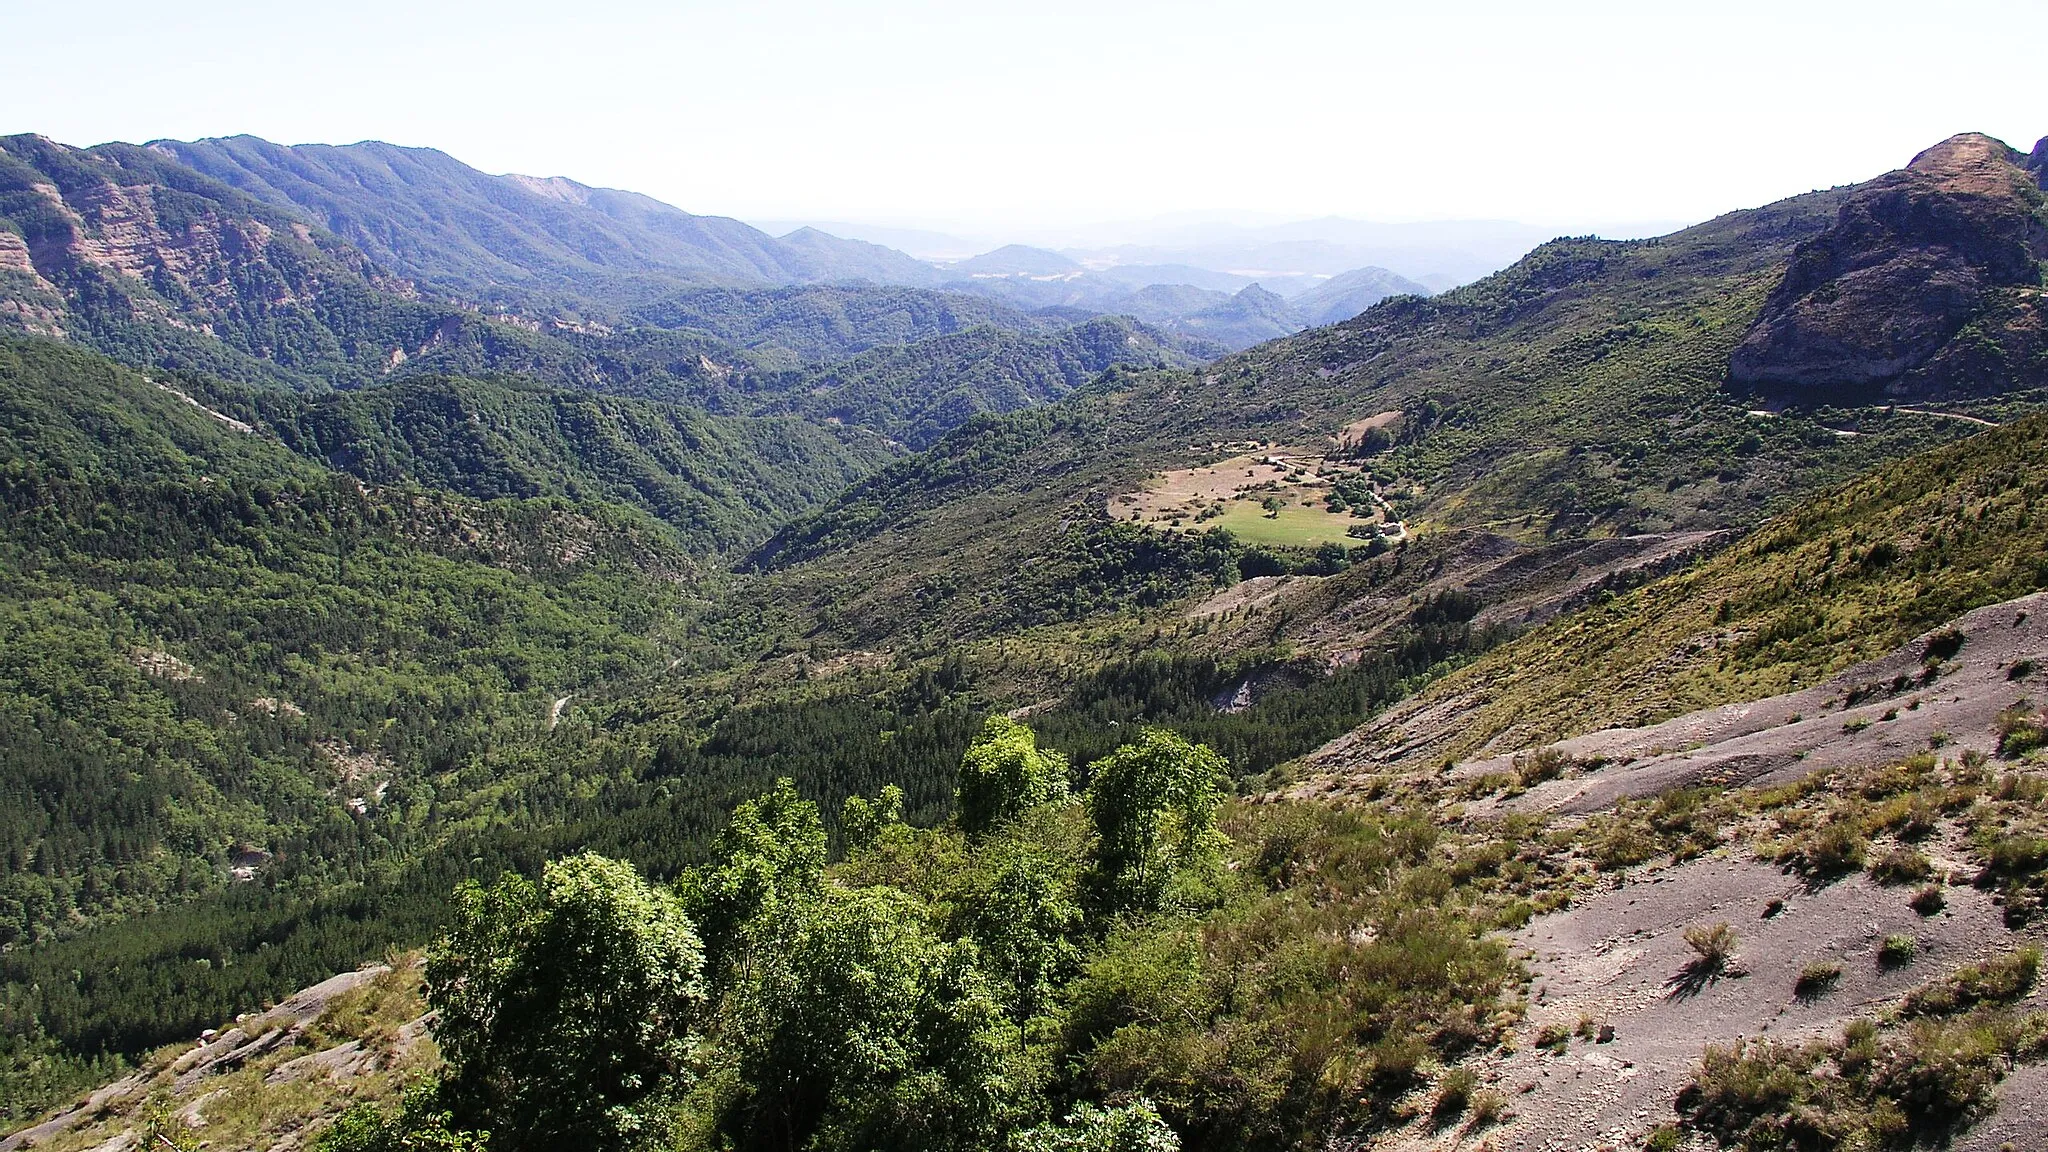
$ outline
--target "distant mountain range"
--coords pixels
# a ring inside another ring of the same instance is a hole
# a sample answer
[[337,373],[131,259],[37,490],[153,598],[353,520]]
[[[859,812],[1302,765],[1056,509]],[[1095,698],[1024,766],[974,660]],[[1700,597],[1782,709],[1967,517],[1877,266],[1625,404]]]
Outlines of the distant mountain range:
[[427,287],[520,306],[578,293],[602,304],[622,304],[686,284],[782,284],[864,279],[886,284],[932,287],[939,279],[930,266],[889,249],[806,229],[779,240],[734,219],[694,215],[637,193],[589,187],[563,178],[486,175],[436,150],[367,142],[345,146],[285,146],[241,136],[192,142],[158,141],[147,147],[269,204],[296,209],[396,273]]

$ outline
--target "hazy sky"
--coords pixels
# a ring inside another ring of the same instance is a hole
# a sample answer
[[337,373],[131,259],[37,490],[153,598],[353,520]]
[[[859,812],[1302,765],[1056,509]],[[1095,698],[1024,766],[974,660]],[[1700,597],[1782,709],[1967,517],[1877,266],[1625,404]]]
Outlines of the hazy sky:
[[758,218],[860,219],[1010,229],[1191,212],[1398,219],[1515,218],[1539,223],[1696,218],[1882,172],[1954,131],[1985,130],[2025,149],[2048,130],[2048,106],[2033,59],[2048,35],[2045,0],[1538,3],[1033,0],[1028,2],[578,1],[263,3],[0,0],[8,41],[0,132],[35,131],[72,144],[252,133],[285,143],[384,140],[441,148],[471,165],[640,190],[693,211]]

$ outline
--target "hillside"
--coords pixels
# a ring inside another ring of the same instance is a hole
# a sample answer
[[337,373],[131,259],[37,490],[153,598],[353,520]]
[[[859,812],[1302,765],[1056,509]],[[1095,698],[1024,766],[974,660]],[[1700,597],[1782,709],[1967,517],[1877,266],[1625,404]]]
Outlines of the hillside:
[[[236,151],[270,189],[410,177],[467,218],[416,221],[439,286],[391,271],[343,235],[149,150],[1,142],[13,319],[67,333],[0,339],[0,756],[21,780],[0,792],[0,1108],[11,1148],[598,1149],[1106,1152],[1636,1148],[1664,1152],[1963,1146],[2039,1134],[2027,1106],[2048,1077],[2048,993],[2038,977],[2048,886],[2046,652],[2048,364],[2035,357],[2040,158],[1961,136],[1866,184],[1803,195],[1647,241],[1554,240],[1498,274],[1432,298],[1410,293],[1205,363],[1173,328],[918,287],[610,279],[636,228],[700,250],[724,225],[564,181],[498,181],[402,150]],[[1017,297],[1101,287],[1055,252],[998,251],[976,273]],[[1196,309],[1232,344],[1293,317],[1291,302],[1253,285]],[[521,317],[514,297],[626,282],[611,313]],[[444,309],[443,343],[363,361],[404,308]],[[497,320],[452,301],[465,277],[504,293]],[[391,236],[428,202],[390,193]],[[79,346],[100,340],[147,365],[147,375]],[[535,216],[501,187],[577,210]],[[340,283],[368,313],[319,304]],[[1388,286],[1362,275],[1321,302]],[[263,344],[260,312],[298,341]]]
[[[1856,189],[1804,195],[1649,241],[1555,240],[1500,274],[1436,297],[1390,299],[1351,321],[1262,345],[1189,373],[1155,372],[1107,378],[1061,402],[1059,413],[968,426],[783,532],[757,559],[832,603],[822,621],[857,620],[862,644],[890,634],[913,605],[928,636],[973,626],[981,588],[1009,588],[1031,571],[1064,572],[1073,549],[1112,555],[1147,487],[1195,467],[1275,450],[1322,470],[1368,468],[1397,518],[1425,535],[1453,529],[1492,533],[1514,549],[1554,540],[1745,530],[1814,489],[1978,427],[1954,416],[2022,411],[2048,397],[2048,368],[2027,370],[2008,391],[1930,413],[1892,407],[1765,404],[1728,386],[1729,363],[1802,243],[1826,233]],[[1144,546],[1174,555],[1188,540],[1168,531]],[[1307,509],[1292,516],[1327,517],[1341,538],[1347,515]],[[987,602],[1014,606],[1020,597],[1001,593]]]
[[2041,147],[2029,158],[1984,135],[1957,136],[1920,154],[1905,169],[1859,187],[1847,199],[1830,229],[1800,244],[1788,272],[1731,358],[1731,379],[1767,393],[1856,397],[1963,398],[2038,386],[2048,355],[2041,305],[2044,259],[2048,259],[2048,176]]
[[[877,277],[896,255],[812,233],[779,242],[735,222],[693,217],[630,194],[482,175],[438,153],[367,144],[344,149],[287,149],[251,140],[74,149],[26,135],[0,141],[0,320],[12,330],[66,338],[132,364],[307,390],[355,388],[397,377],[516,373],[558,386],[714,405],[735,374],[780,371],[979,327],[1050,333],[1072,320],[1030,315],[984,297],[869,284],[761,284]],[[928,382],[941,393],[962,383],[949,377]],[[585,300],[601,302],[602,319],[586,316]]]
[[976,295],[901,288],[876,289],[847,286],[808,286],[761,289],[694,289],[677,292],[637,308],[630,317],[635,323],[709,336],[747,354],[749,367],[784,368],[853,356],[883,345],[902,344],[982,327],[1024,332],[1053,330],[1064,325],[1059,319],[1034,315]]
[[447,370],[509,369],[561,376],[574,375],[573,356],[526,327],[495,321],[458,306],[427,300],[336,237],[148,150],[120,144],[79,151],[31,135],[0,139],[0,237],[0,289],[11,302],[0,317],[26,332],[63,336],[130,363],[199,371],[245,382],[281,382],[308,388],[351,386],[380,378],[402,364]]
[[1288,304],[1308,327],[1338,323],[1350,319],[1386,298],[1402,295],[1430,296],[1431,290],[1424,285],[1382,268],[1362,268],[1337,275],[1309,290],[1289,298]]
[[876,438],[795,419],[716,416],[691,408],[517,383],[431,377],[312,397],[275,393],[252,393],[214,398],[221,410],[242,416],[303,456],[374,485],[415,485],[484,500],[556,496],[631,506],[669,524],[681,542],[709,553],[744,548],[759,541],[789,516],[817,505],[895,455]]
[[659,524],[598,505],[560,500],[474,502],[406,489],[368,488],[315,466],[178,394],[90,355],[34,341],[0,344],[0,469],[5,473],[5,570],[7,762],[27,786],[7,791],[5,825],[14,859],[39,863],[7,874],[2,933],[17,941],[64,933],[222,888],[231,864],[285,862],[302,883],[333,882],[409,840],[432,804],[443,808],[469,788],[423,785],[495,743],[542,727],[550,700],[668,658],[667,628],[695,562]]
[[1105,318],[1044,334],[980,329],[869,351],[846,360],[762,381],[754,387],[767,410],[803,413],[815,419],[869,428],[920,449],[978,415],[1007,413],[1057,401],[1116,364],[1137,367],[1190,367],[1200,361],[1168,334],[1119,318]]
[[1440,682],[1352,738],[1310,759],[1313,772],[1343,774],[1499,755],[1603,728],[1648,725],[1699,709],[1740,704],[1818,684],[1853,664],[1874,658],[1972,609],[2048,588],[2048,549],[2037,523],[2048,454],[2048,417],[2035,416],[1888,467],[1773,519],[1744,541],[1693,569],[1658,580],[1527,634]]
[[284,146],[244,136],[191,142],[155,141],[148,147],[270,205],[296,214],[353,244],[381,265],[432,290],[527,310],[581,301],[614,309],[681,284],[776,284],[864,279],[886,284],[934,285],[939,279],[931,266],[876,245],[841,240],[810,229],[779,240],[732,219],[696,216],[636,193],[593,188],[565,179],[485,175],[433,149],[405,148],[373,141],[344,146]]

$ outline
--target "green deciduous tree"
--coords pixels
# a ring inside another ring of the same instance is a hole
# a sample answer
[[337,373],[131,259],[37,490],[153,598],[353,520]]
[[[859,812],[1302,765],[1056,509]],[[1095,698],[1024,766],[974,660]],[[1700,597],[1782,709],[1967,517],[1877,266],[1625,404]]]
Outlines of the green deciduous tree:
[[873,799],[849,795],[842,805],[840,827],[848,851],[853,852],[872,847],[891,829],[902,826],[904,793],[898,785],[888,784]]
[[1150,1101],[1142,1099],[1126,1106],[1105,1109],[1086,1103],[1079,1105],[1064,1123],[1040,1125],[1013,1135],[1011,1145],[1013,1152],[1179,1152],[1180,1139],[1162,1119]]
[[748,922],[788,902],[809,900],[821,890],[827,851],[826,835],[816,804],[801,797],[789,779],[779,779],[771,792],[738,806],[715,842],[716,862],[687,872],[679,884],[689,911],[702,932],[714,984],[723,985],[732,955]]
[[718,1028],[723,1066],[706,1140],[739,1149],[962,1149],[987,1147],[1017,1093],[1004,1064],[1011,1036],[1000,1007],[977,968],[973,945],[941,942],[926,925],[923,908],[894,888],[829,890],[811,899],[779,903],[750,924]]
[[1160,908],[1176,878],[1199,882],[1218,860],[1219,834],[1214,828],[1224,763],[1214,751],[1162,729],[1148,729],[1134,742],[1093,763],[1086,805],[1098,837],[1091,885],[1103,911],[1140,911]]
[[594,854],[550,863],[538,883],[510,874],[488,888],[471,882],[458,891],[452,928],[428,959],[429,1002],[438,1015],[433,1031],[448,1064],[447,1098],[458,1103],[460,1120],[492,1131],[496,1148],[623,1148],[643,1131],[659,1098],[678,1085],[691,1029],[703,1009],[702,947],[679,899],[646,883],[630,865]]
[[1073,938],[1082,928],[1082,914],[1071,885],[1052,860],[1027,849],[1018,851],[998,866],[990,886],[973,913],[970,931],[981,952],[982,967],[1001,986],[999,993],[1012,1018],[1020,1025],[1046,1008],[1060,982],[1071,975],[1079,960]]
[[1067,761],[1059,753],[1038,748],[1032,731],[1008,717],[994,716],[987,721],[979,738],[972,744],[962,758],[958,796],[961,828],[971,833],[986,832],[1030,807],[1064,798],[1068,794]]

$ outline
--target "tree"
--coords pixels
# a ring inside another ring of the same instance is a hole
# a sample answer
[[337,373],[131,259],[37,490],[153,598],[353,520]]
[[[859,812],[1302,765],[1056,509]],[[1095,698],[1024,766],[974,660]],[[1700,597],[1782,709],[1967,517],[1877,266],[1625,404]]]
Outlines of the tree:
[[991,885],[973,911],[969,931],[980,949],[983,969],[1004,986],[1000,994],[1013,1020],[1021,1025],[1046,1007],[1057,987],[1078,964],[1078,951],[1072,939],[1082,926],[1082,916],[1070,887],[1052,861],[1039,853],[1022,848],[998,866]]
[[457,891],[452,929],[428,956],[428,1002],[438,1015],[433,1031],[447,1064],[446,1095],[461,1121],[493,1132],[495,1148],[623,1148],[643,1132],[661,1095],[679,1085],[691,1029],[703,1009],[702,948],[679,899],[646,883],[629,864],[590,854],[548,864],[539,883],[509,873],[489,888],[470,881]]
[[1191,879],[1218,860],[1220,836],[1214,826],[1224,762],[1211,748],[1193,744],[1168,731],[1154,728],[1092,765],[1087,810],[1097,833],[1096,858],[1090,881],[1102,911],[1153,911],[1161,906],[1171,882],[1181,875]]
[[888,831],[902,826],[903,790],[898,785],[889,784],[872,800],[856,795],[847,797],[842,806],[840,826],[843,839],[849,854],[875,846]]
[[1032,807],[1066,798],[1068,793],[1067,760],[1057,752],[1038,749],[1032,730],[1004,716],[989,717],[980,735],[962,757],[958,790],[959,818],[962,829],[975,834],[987,832]]
[[1085,1103],[1079,1105],[1063,1124],[1044,1124],[1016,1134],[1012,1140],[1012,1152],[1180,1152],[1180,1139],[1159,1115],[1149,1100],[1140,1100],[1126,1106],[1106,1109]]
[[719,1022],[724,1097],[711,1106],[722,1145],[737,1149],[980,1149],[988,1146],[1017,1094],[1004,1066],[1010,1033],[978,967],[972,944],[942,942],[926,927],[924,909],[901,891],[879,887],[826,891],[811,899],[777,904],[749,926],[743,961]]
[[750,921],[784,902],[811,898],[821,889],[827,852],[826,835],[816,804],[801,797],[790,780],[783,778],[771,792],[740,805],[715,841],[716,862],[687,872],[678,884],[687,907],[702,932],[713,984],[721,988],[743,929]]

